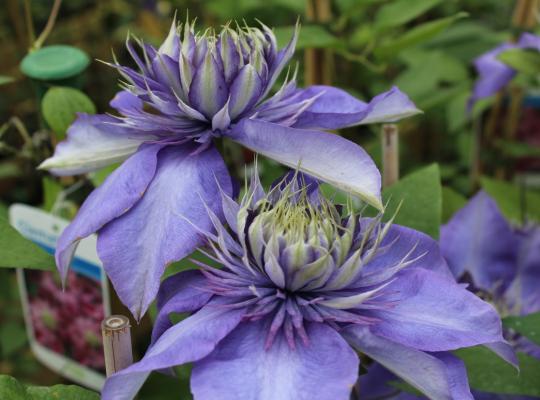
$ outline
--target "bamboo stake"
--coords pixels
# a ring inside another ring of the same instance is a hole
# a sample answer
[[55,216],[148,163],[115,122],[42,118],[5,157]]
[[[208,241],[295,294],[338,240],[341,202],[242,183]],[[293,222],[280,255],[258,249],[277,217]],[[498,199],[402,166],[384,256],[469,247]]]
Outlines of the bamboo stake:
[[[304,54],[305,60],[305,82],[306,86],[317,84],[321,84],[330,85],[332,82],[333,66],[333,55],[331,49],[306,49]],[[332,18],[331,5],[331,0],[307,0],[306,11],[306,16],[309,21],[324,23],[330,22]]]
[[383,167],[383,177],[382,181],[383,187],[387,187],[398,181],[399,177],[399,131],[397,125],[393,124],[385,124],[382,128],[382,145]]
[[102,320],[102,329],[103,345],[106,369],[106,375],[109,376],[120,370],[130,366],[133,362],[131,339],[130,324],[129,319],[122,315],[112,315]]

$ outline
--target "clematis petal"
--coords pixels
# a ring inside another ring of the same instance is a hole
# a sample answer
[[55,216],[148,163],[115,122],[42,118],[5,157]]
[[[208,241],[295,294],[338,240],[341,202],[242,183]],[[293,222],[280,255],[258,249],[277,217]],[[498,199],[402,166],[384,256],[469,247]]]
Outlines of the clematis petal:
[[228,97],[228,89],[223,72],[218,66],[214,56],[211,51],[207,51],[201,64],[196,70],[191,83],[189,94],[189,99],[192,105],[203,114],[210,119],[225,105]]
[[263,83],[257,72],[253,66],[248,64],[241,69],[231,85],[230,91],[231,95],[231,99],[229,108],[232,120],[233,119],[242,114],[247,109],[253,106],[260,97]]
[[137,151],[137,149],[144,141],[153,139],[153,136],[134,132],[132,130],[112,125],[113,122],[117,122],[115,118],[104,115],[92,115],[80,113],[77,119],[68,130],[67,139],[56,146],[55,154],[41,163],[38,169],[46,169],[57,175],[72,175],[90,172],[116,162],[122,161]]
[[375,207],[382,209],[380,197],[380,174],[374,163],[366,152],[354,143],[333,134],[316,131],[296,129],[262,121],[244,119],[229,132],[230,137],[234,140],[252,150],[271,158],[292,168],[296,168],[346,191],[351,192]]
[[389,294],[388,298],[396,301],[395,306],[386,310],[374,310],[373,315],[381,321],[372,327],[373,333],[406,346],[427,351],[441,351],[454,350],[458,348],[503,341],[501,322],[497,313],[493,307],[480,299],[462,286],[441,277],[437,274],[427,270],[418,268],[406,269],[400,272],[401,276],[384,289]]
[[504,295],[509,305],[518,312],[523,315],[540,311],[540,296],[538,290],[540,286],[540,227],[536,226],[525,230],[525,232],[520,232],[520,243],[516,268],[516,277],[509,288]]
[[143,110],[143,102],[139,98],[139,97],[126,90],[118,92],[110,102],[110,106],[114,108],[123,114],[127,114],[135,112],[139,112]]
[[130,210],[136,202],[140,200],[154,176],[157,164],[157,154],[163,147],[159,145],[142,145],[140,150],[129,158],[119,167],[96,189],[90,194],[81,207],[73,221],[62,233],[57,243],[55,258],[62,279],[65,279],[70,264],[77,246],[80,240],[98,231],[106,224]]
[[[405,267],[423,268],[435,272],[453,282],[456,280],[450,271],[446,262],[442,256],[437,242],[429,236],[423,233],[410,228],[394,224],[392,224],[380,245],[380,249],[378,255],[371,260],[363,267],[360,281],[363,285],[372,284],[373,279],[381,280],[386,275],[391,276],[397,271],[392,268],[401,269],[400,265],[412,261]],[[359,221],[361,226],[370,226],[374,219],[369,218],[363,218]]]
[[345,329],[343,334],[350,344],[391,371],[422,392],[430,399],[443,400],[450,400],[457,399],[464,400],[473,398],[468,385],[466,370],[461,360],[447,353],[428,354],[381,337],[370,332],[368,328],[359,326],[352,326]]
[[107,379],[102,392],[102,400],[130,400],[134,398],[151,371],[163,369],[199,360],[211,353],[219,342],[231,332],[240,322],[245,312],[243,309],[224,309],[221,304],[215,302],[207,305],[195,314],[168,329],[159,338],[147,351],[143,359],[127,368],[118,372]]
[[475,287],[490,291],[495,289],[504,290],[515,276],[518,244],[518,239],[509,224],[500,212],[495,202],[484,192],[479,192],[464,208],[457,212],[449,222],[441,228],[441,236],[440,241],[441,251],[454,275],[459,278],[466,272],[471,275]]
[[269,78],[263,93],[261,96],[261,99],[265,98],[270,91],[279,76],[294,54],[299,35],[300,30],[300,26],[297,22],[293,36],[285,48],[281,49],[276,55],[275,59],[274,59],[270,68]]
[[337,129],[355,125],[386,122],[393,122],[421,113],[410,99],[396,87],[375,97],[368,103],[358,100],[342,90],[328,86],[312,86],[302,91],[299,101],[316,97],[315,102],[300,115],[294,127],[303,128]]
[[470,111],[475,102],[480,99],[491,96],[501,89],[512,80],[516,73],[513,69],[498,59],[498,57],[503,51],[517,47],[515,44],[505,43],[486,53],[480,56],[474,60],[474,65],[480,77],[475,84],[471,98],[468,105]]
[[348,400],[353,386],[357,380],[359,360],[355,353],[335,330],[323,324],[311,323],[306,326],[310,342],[306,345],[298,343],[296,349],[292,351],[283,335],[279,335],[269,349],[265,351],[265,340],[267,332],[267,321],[244,323],[219,344],[215,351],[202,360],[195,363],[191,379],[192,392],[197,400],[276,400],[297,400],[306,399],[329,400]]
[[202,239],[197,230],[210,231],[213,225],[202,201],[221,218],[221,198],[218,185],[227,192],[231,191],[230,178],[223,160],[214,147],[195,155],[190,155],[196,148],[195,144],[166,148],[160,154],[156,174],[140,202],[126,214],[110,223],[100,231],[98,239],[98,253],[118,295],[123,302],[132,312],[136,318],[140,319],[157,293],[161,276],[167,265],[188,255],[201,244]]
[[168,329],[172,326],[169,316],[172,313],[178,313],[193,312],[201,308],[208,303],[212,296],[212,292],[205,290],[206,284],[206,279],[200,271],[194,270],[190,270],[180,272],[168,278],[161,283],[157,297],[157,302],[158,312],[154,322],[152,333],[152,344]]

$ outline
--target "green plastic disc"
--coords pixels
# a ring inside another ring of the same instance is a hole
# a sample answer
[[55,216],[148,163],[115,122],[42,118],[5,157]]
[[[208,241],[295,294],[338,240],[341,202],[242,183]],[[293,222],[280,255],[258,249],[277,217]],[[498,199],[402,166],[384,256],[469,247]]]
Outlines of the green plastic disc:
[[21,61],[21,70],[27,76],[39,80],[60,80],[69,78],[79,74],[87,67],[90,62],[89,56],[81,50],[75,47],[64,45],[52,45],[40,49],[30,53]]

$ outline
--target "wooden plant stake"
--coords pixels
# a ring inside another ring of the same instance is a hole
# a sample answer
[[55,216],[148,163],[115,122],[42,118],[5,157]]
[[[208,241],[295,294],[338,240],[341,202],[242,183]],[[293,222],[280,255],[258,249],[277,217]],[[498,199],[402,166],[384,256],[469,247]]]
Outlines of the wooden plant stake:
[[[331,49],[316,49],[310,48],[305,50],[305,64],[304,77],[306,86],[318,84],[331,85],[334,66],[333,59],[333,54]],[[308,21],[318,23],[325,24],[329,23],[332,19],[331,0],[307,0],[306,7],[306,16]]]
[[112,315],[102,320],[102,329],[103,345],[106,369],[106,375],[109,376],[120,370],[130,366],[133,362],[131,339],[130,324],[129,319],[122,315]]
[[383,176],[382,183],[383,187],[387,187],[398,181],[399,177],[399,131],[396,124],[385,124],[382,128],[382,145],[383,167]]

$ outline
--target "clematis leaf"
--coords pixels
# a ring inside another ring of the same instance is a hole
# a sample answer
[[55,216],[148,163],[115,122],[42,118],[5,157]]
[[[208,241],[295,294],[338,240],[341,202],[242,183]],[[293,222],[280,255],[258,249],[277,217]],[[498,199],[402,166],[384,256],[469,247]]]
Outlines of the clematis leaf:
[[390,218],[399,210],[394,221],[397,224],[406,226],[424,232],[434,238],[438,238],[439,234],[439,228],[441,221],[442,197],[439,168],[437,164],[433,164],[406,176],[393,185],[383,190],[383,203],[388,203],[385,213],[385,218]]
[[487,349],[482,347],[474,347],[457,350],[453,352],[465,362],[468,371],[469,381],[471,388],[490,393],[507,394],[529,396],[540,396],[540,387],[538,384],[538,376],[540,376],[540,361],[532,357],[522,353],[518,353],[518,356],[520,368],[519,373],[515,368],[498,357],[494,353]]
[[521,223],[524,218],[535,221],[540,221],[540,193],[530,190],[524,190],[517,185],[485,177],[481,181],[481,186],[497,203],[502,213],[511,221],[515,223]]
[[26,239],[2,217],[0,217],[0,253],[2,256],[0,259],[0,268],[24,268],[48,270],[53,270],[55,266],[54,258],[43,250],[37,245]]
[[59,139],[65,138],[67,129],[75,119],[78,112],[84,112],[90,114],[94,114],[96,110],[95,106],[88,96],[79,90],[67,87],[53,87],[46,92],[42,100],[41,105],[43,116],[50,127]]
[[523,316],[517,316],[507,317],[503,319],[503,324],[505,327],[521,334],[537,344],[540,345],[540,312],[535,313]]

